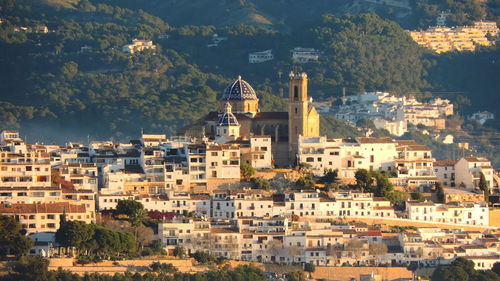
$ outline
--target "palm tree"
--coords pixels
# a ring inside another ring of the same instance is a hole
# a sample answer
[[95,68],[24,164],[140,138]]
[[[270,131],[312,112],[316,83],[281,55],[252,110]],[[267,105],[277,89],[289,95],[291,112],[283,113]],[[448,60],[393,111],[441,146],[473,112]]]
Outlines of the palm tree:
[[130,217],[131,225],[134,227],[135,231],[135,237],[137,240],[138,233],[138,229],[143,223],[146,219],[147,218],[147,214],[145,210],[143,209],[138,209],[134,211],[134,212]]

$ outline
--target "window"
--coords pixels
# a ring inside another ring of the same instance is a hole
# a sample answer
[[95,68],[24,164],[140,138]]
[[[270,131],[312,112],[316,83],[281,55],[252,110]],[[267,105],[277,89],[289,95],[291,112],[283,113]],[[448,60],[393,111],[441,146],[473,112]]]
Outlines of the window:
[[294,86],[294,98],[297,99],[298,99],[299,96],[298,91],[298,86]]
[[218,153],[216,152],[211,152],[211,156],[218,156]]

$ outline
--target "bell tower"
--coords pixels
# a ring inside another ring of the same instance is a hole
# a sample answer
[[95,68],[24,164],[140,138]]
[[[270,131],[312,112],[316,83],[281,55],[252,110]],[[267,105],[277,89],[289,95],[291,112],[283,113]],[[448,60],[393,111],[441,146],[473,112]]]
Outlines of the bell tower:
[[298,151],[298,142],[299,136],[319,136],[319,116],[317,112],[310,102],[308,95],[308,78],[306,73],[300,73],[290,72],[288,85],[289,89],[288,118],[289,140],[289,163],[293,165],[296,164],[296,159]]

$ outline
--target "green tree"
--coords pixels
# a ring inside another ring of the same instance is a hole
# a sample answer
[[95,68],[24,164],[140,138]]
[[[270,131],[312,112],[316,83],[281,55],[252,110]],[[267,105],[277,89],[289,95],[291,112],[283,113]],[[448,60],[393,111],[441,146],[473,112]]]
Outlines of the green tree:
[[412,192],[410,195],[411,199],[414,200],[421,202],[423,202],[425,199],[422,193],[420,192]]
[[338,179],[338,169],[332,170],[334,169],[327,169],[329,170],[325,170],[324,175],[321,179],[322,182],[326,184],[329,183],[333,183],[337,181]]
[[486,180],[485,176],[481,171],[480,174],[480,178],[478,186],[481,191],[483,192],[485,201],[488,202],[489,202],[489,186],[487,181]]
[[304,271],[308,272],[309,273],[309,277],[311,273],[315,271],[315,265],[311,262],[309,263],[305,263],[304,266]]
[[81,221],[68,221],[63,223],[62,223],[56,233],[56,240],[61,246],[66,247],[75,247],[78,249],[85,249],[86,243],[87,241],[91,240],[94,235],[95,231],[94,226],[85,223]]
[[439,266],[433,273],[431,277],[431,281],[466,281],[470,280],[468,275],[463,268],[456,266],[451,266],[448,265],[444,266]]
[[205,264],[213,262],[215,259],[209,252],[203,251],[195,251],[191,256],[198,262],[202,264]]
[[374,187],[371,188],[371,190],[374,194],[375,196],[382,197],[386,197],[392,192],[393,188],[393,186],[389,179],[389,177],[387,173],[376,171],[378,172],[372,172],[372,174],[374,178],[376,183]]
[[292,271],[294,272],[290,272],[286,273],[286,280],[291,281],[304,281],[307,279],[302,271]]
[[373,180],[371,176],[369,171],[365,169],[358,169],[355,173],[356,184],[357,188],[361,190],[362,191],[369,190],[371,187],[373,183]]
[[115,214],[119,214],[126,215],[130,218],[131,217],[135,214],[138,214],[139,210],[144,210],[144,206],[141,203],[134,200],[119,200],[115,210]]
[[251,179],[252,183],[252,187],[258,189],[265,190],[269,190],[271,186],[269,180],[266,179],[262,177],[255,177]]
[[150,266],[151,269],[155,272],[159,272],[168,274],[171,273],[175,273],[178,271],[176,267],[174,267],[171,263],[167,263],[153,262]]
[[436,190],[436,195],[439,202],[440,203],[444,203],[445,199],[445,194],[444,189],[441,184],[440,182],[436,182],[435,186]]
[[22,233],[23,231],[20,224],[13,217],[9,216],[0,215],[0,254],[4,255],[9,253],[18,255],[18,256],[27,254],[33,245],[33,241],[29,239]]
[[299,178],[296,182],[296,186],[299,188],[310,189],[314,189],[316,186],[316,182],[314,178],[309,174]]
[[256,173],[256,171],[250,164],[246,163],[242,163],[240,166],[240,173],[244,180],[247,180],[251,177]]
[[492,271],[496,273],[499,277],[500,275],[500,262],[495,262],[495,264],[493,266]]
[[184,247],[179,245],[174,248],[173,255],[181,259],[184,259],[186,254],[186,251]]
[[45,281],[50,280],[51,273],[48,269],[49,261],[41,256],[22,256],[19,260],[14,266],[14,270],[16,278],[12,280],[22,280],[29,281],[27,280],[38,281]]

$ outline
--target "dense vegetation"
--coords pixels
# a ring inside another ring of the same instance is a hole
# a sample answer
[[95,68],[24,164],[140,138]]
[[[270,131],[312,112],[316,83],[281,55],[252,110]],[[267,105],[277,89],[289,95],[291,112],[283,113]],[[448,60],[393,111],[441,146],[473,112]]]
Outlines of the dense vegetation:
[[431,281],[461,281],[465,280],[472,281],[500,281],[500,276],[492,270],[488,270],[482,271],[474,269],[474,262],[467,260],[463,258],[458,258],[449,265],[443,265],[439,266],[433,273],[431,277]]

